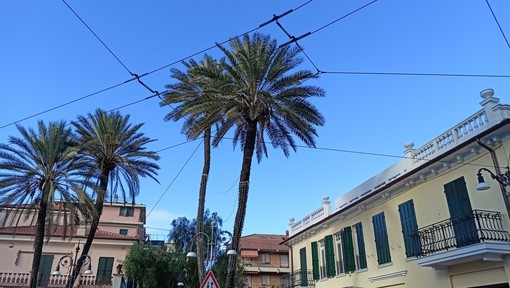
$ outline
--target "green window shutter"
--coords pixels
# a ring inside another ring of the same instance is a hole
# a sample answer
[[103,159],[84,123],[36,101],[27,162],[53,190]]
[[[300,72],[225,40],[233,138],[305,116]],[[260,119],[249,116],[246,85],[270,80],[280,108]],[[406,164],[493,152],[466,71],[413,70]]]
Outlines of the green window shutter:
[[300,256],[301,278],[301,286],[308,286],[307,267],[306,248],[301,248],[300,251]]
[[114,258],[112,257],[100,257],[99,260],[96,276],[96,280],[97,284],[109,284],[111,283],[111,279],[113,266]]
[[329,277],[333,277],[336,275],[335,264],[334,246],[333,241],[333,235],[329,235],[325,237],[325,246],[327,270],[327,276]]
[[349,227],[345,227],[342,231],[342,247],[345,265],[344,264],[346,273],[352,272],[356,270],[355,258],[354,253],[354,248],[352,236],[352,230],[350,226]]
[[418,233],[418,229],[413,200],[409,200],[399,205],[398,207],[401,223],[405,249],[406,253],[406,257],[410,257],[419,256],[421,253],[421,244]]
[[373,226],[374,230],[378,262],[379,265],[391,262],[391,258],[388,239],[386,226],[384,212],[382,212],[372,217]]
[[[51,271],[54,258],[54,255],[41,255],[40,265],[39,266],[37,278],[37,283],[38,287],[44,287],[48,285],[49,280],[52,270]],[[57,265],[59,264],[61,263],[57,263]]]
[[313,279],[315,280],[319,280],[320,278],[319,264],[318,251],[318,246],[317,242],[313,242],[311,243],[312,261],[312,265]]
[[355,228],[357,237],[359,264],[359,269],[363,269],[367,268],[367,264],[365,248],[364,240],[364,236],[361,222],[360,222],[355,225]]
[[455,246],[460,247],[480,242],[478,235],[477,229],[473,214],[468,192],[464,178],[463,176],[453,181],[444,185],[445,193],[447,200],[449,210],[456,241]]

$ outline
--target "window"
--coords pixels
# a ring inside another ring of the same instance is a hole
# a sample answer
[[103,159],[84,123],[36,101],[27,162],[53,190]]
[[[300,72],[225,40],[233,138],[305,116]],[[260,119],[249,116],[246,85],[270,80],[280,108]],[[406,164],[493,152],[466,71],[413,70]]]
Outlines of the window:
[[39,268],[37,276],[37,287],[45,287],[48,285],[51,272],[52,272],[52,264],[54,259],[54,255],[41,255],[40,265]]
[[134,216],[134,207],[129,207],[123,206],[125,207],[120,207],[119,216],[131,217]]
[[325,246],[326,273],[327,277],[333,277],[336,275],[335,262],[334,248],[333,239],[333,235],[329,235],[324,238]]
[[103,284],[111,284],[112,269],[113,267],[114,258],[112,257],[100,257],[99,260],[97,268],[96,279],[96,284],[100,285]]
[[261,275],[261,284],[264,285],[271,285],[271,281],[270,277],[271,279],[270,275]]
[[306,248],[301,248],[300,251],[300,270],[301,286],[308,286],[308,282],[307,267]]
[[387,230],[386,228],[384,212],[382,212],[372,217],[373,226],[374,230],[376,246],[378,262],[379,265],[391,262],[391,258],[388,239]]
[[342,239],[340,231],[339,233],[335,234],[335,242],[336,254],[335,252],[336,258],[336,269],[337,275],[340,275],[345,273],[343,257],[342,243]]
[[280,267],[284,268],[288,268],[289,266],[289,256],[285,254],[281,254],[280,257]]
[[320,254],[320,259],[319,263],[320,271],[320,278],[325,278],[327,277],[326,270],[326,265],[327,267],[326,261],[325,242],[326,241],[322,240],[320,242],[319,240]]
[[360,222],[354,225],[356,236],[355,249],[355,253],[356,253],[355,257],[358,270],[361,269],[366,269],[367,267],[366,253],[365,251],[364,236],[363,232],[362,223]]
[[251,258],[242,258],[243,260],[243,264],[246,266],[250,266],[252,265],[252,261]]
[[406,257],[420,256],[421,252],[421,245],[418,233],[418,229],[413,200],[412,199],[399,205],[398,208],[400,218],[405,249],[406,253]]
[[261,263],[264,264],[270,264],[271,262],[271,255],[268,253],[264,254],[261,254]]
[[128,235],[128,229],[120,229],[119,232],[120,235]]

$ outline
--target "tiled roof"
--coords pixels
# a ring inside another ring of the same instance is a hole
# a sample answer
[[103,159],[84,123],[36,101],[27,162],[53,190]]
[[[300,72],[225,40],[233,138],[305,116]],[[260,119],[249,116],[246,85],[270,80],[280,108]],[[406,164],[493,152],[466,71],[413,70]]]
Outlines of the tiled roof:
[[241,237],[240,242],[240,247],[242,251],[242,249],[251,250],[271,250],[288,251],[289,247],[285,245],[280,244],[286,239],[287,235],[267,234],[254,234],[250,235]]
[[[0,227],[0,234],[27,235],[35,235],[36,226],[20,226],[16,227]],[[51,237],[63,237],[65,232],[66,237],[76,237],[77,226],[68,227],[61,225],[55,225],[50,229]],[[98,229],[96,231],[95,238],[102,239],[107,239],[130,240],[139,240],[138,236],[121,235],[116,233],[111,232]],[[90,232],[89,228],[86,229],[86,236]]]

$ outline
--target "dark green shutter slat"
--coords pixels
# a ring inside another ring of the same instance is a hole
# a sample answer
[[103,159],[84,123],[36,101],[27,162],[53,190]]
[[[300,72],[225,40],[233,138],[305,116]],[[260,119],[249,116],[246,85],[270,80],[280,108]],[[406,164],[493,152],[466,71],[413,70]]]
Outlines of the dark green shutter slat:
[[325,249],[326,253],[327,271],[327,276],[329,277],[333,277],[336,275],[335,262],[334,248],[333,241],[333,235],[329,235],[325,237]]
[[311,243],[312,261],[313,279],[315,280],[319,280],[320,278],[319,264],[318,251],[318,247],[317,242],[313,242]]
[[307,273],[307,267],[306,252],[306,248],[302,248],[301,250],[300,248],[300,258],[301,276],[301,286],[308,286]]
[[355,227],[357,238],[358,250],[359,256],[358,254],[359,260],[359,269],[362,269],[367,268],[367,264],[365,248],[363,231],[361,222],[360,222],[355,225]]
[[380,265],[386,263],[391,262],[391,258],[387,233],[385,221],[384,212],[382,212],[372,217],[375,237],[376,247],[378,259],[378,264]]
[[352,236],[352,231],[351,227],[345,227],[342,231],[342,243],[343,253],[345,265],[345,269],[346,273],[352,272],[356,270],[356,267],[354,253],[354,248]]

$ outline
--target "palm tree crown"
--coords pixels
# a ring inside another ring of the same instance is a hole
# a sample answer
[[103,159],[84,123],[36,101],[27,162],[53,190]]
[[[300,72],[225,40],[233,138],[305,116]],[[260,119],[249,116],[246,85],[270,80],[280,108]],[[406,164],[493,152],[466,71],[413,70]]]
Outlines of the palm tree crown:
[[287,158],[290,154],[289,147],[296,151],[296,144],[291,135],[296,136],[308,146],[315,146],[314,137],[318,135],[315,126],[322,126],[325,121],[320,112],[308,101],[308,97],[321,97],[325,95],[324,90],[315,86],[303,85],[303,82],[318,76],[307,70],[292,71],[302,63],[302,58],[298,57],[300,50],[289,46],[278,47],[276,41],[265,35],[255,34],[251,37],[246,34],[242,40],[237,38],[230,42],[231,50],[220,46],[226,57],[222,65],[232,82],[230,89],[234,93],[224,94],[216,104],[224,107],[225,119],[216,139],[216,145],[231,127],[235,125],[234,143],[239,142],[244,150],[248,130],[252,124],[256,126],[255,146],[258,160],[267,155],[267,150],[265,138],[266,134],[274,148],[281,148]]
[[[41,257],[43,240],[45,233],[49,238],[54,218],[60,219],[63,223],[57,223],[65,226],[76,224],[80,209],[83,216],[91,214],[91,201],[83,190],[88,185],[82,176],[83,172],[81,160],[73,146],[73,135],[71,129],[66,127],[65,122],[50,122],[48,126],[39,120],[37,130],[31,129],[26,129],[21,126],[16,126],[22,137],[9,137],[9,144],[0,144],[0,203],[14,208],[15,215],[5,217],[4,221],[13,221],[17,225],[19,218],[23,214],[28,218],[32,215],[31,219],[25,219],[33,223],[35,221],[36,231],[34,243],[34,255],[32,267],[30,287],[36,287],[37,273]],[[22,213],[27,210],[33,213]]]
[[[148,150],[146,146],[155,140],[149,138],[139,131],[143,124],[131,125],[129,121],[129,116],[123,116],[118,112],[107,112],[101,109],[97,109],[94,114],[89,113],[87,117],[78,116],[77,121],[72,122],[78,136],[78,144],[80,148],[80,153],[87,164],[87,175],[92,179],[97,180],[95,205],[96,213],[93,217],[86,243],[82,250],[82,256],[87,255],[94,239],[108,189],[113,194],[120,191],[124,200],[129,196],[134,205],[135,199],[139,192],[140,184],[139,176],[148,177],[158,182],[156,178],[159,167],[154,161],[160,159],[156,152]],[[76,279],[86,257],[81,257],[78,262],[70,281],[72,285]]]

